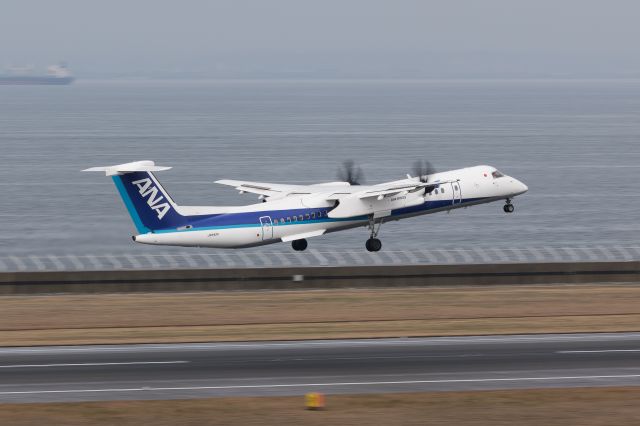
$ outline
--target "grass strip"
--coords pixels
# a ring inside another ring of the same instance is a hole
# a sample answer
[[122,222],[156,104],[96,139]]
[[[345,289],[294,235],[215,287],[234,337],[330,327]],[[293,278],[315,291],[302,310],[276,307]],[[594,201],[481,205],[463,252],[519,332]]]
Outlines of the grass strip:
[[542,424],[546,426],[573,425],[589,426],[604,425],[638,425],[640,420],[640,388],[575,388],[496,391],[444,392],[360,395],[328,395],[326,409],[322,411],[305,411],[303,396],[293,397],[216,398],[206,399],[161,401],[126,401],[74,403],[0,404],[0,424],[17,426],[62,425],[70,426],[90,424],[98,426],[116,424],[120,426],[152,424],[157,425],[275,425],[279,426],[298,425],[458,425],[489,426],[514,425],[525,426]]
[[20,296],[0,296],[0,346],[68,344],[89,344],[311,339],[533,333],[640,331],[640,287],[632,284],[606,285],[505,286],[387,289],[202,293]]

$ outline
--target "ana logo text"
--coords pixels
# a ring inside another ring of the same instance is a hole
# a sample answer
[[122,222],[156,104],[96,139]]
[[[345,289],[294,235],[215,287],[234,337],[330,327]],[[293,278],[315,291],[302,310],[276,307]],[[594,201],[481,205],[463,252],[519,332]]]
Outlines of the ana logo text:
[[147,203],[156,213],[160,221],[171,208],[168,202],[159,203],[165,198],[161,195],[159,195],[159,191],[157,187],[153,185],[151,179],[147,178],[131,182],[133,185],[137,186],[139,192],[142,197],[145,198],[149,196]]

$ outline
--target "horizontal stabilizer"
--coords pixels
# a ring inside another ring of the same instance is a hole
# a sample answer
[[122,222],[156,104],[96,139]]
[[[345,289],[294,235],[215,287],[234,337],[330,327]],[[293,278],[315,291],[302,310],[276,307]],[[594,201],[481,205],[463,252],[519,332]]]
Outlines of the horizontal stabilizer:
[[93,167],[83,170],[85,172],[105,172],[107,176],[122,175],[127,173],[140,172],[149,172],[169,170],[172,167],[160,166],[156,166],[153,161],[138,161],[118,165],[97,167]]

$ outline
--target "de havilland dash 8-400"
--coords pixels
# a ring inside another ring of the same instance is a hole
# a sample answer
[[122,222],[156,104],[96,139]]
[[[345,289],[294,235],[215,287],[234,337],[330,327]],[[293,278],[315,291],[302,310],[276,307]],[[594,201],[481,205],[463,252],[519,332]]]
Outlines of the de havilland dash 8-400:
[[350,162],[346,162],[340,181],[307,185],[279,184],[233,180],[220,180],[215,183],[232,186],[241,193],[258,194],[260,202],[244,206],[184,206],[176,204],[152,172],[167,170],[171,167],[156,166],[153,161],[140,161],[111,166],[89,168],[84,171],[102,171],[112,178],[139,233],[131,238],[136,242],[146,244],[222,248],[243,248],[290,241],[294,250],[301,251],[307,249],[307,239],[328,233],[363,226],[368,228],[369,236],[365,246],[368,251],[379,251],[383,245],[377,237],[382,223],[496,201],[506,201],[503,207],[504,213],[513,213],[512,198],[528,191],[527,186],[515,178],[503,174],[494,167],[483,165],[436,173],[428,162],[417,162],[413,176],[407,175],[405,179],[372,185],[359,184],[361,172]]

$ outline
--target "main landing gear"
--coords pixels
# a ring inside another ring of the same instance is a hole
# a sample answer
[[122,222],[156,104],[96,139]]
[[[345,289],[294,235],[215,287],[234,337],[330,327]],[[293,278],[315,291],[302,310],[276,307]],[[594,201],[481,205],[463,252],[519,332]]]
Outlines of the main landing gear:
[[504,212],[507,213],[513,213],[515,209],[514,205],[512,204],[510,199],[508,199],[507,198],[506,203],[503,207]]
[[291,242],[292,248],[296,251],[303,251],[307,248],[308,244],[306,239],[298,239],[300,240],[295,240]]
[[365,244],[367,251],[372,252],[378,252],[382,248],[382,244],[380,240],[376,238],[382,224],[382,220],[378,221],[377,228],[375,221],[371,215],[369,218],[369,223],[368,227],[371,232],[370,237]]
[[380,250],[382,246],[382,244],[380,240],[376,238],[370,238],[366,241],[365,245],[366,249],[370,252],[376,252]]

